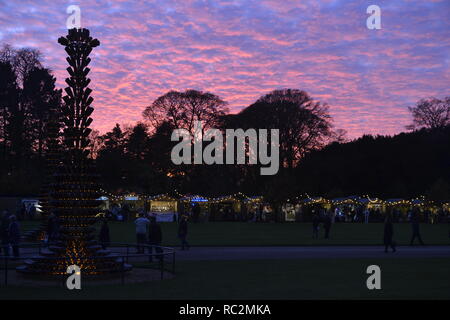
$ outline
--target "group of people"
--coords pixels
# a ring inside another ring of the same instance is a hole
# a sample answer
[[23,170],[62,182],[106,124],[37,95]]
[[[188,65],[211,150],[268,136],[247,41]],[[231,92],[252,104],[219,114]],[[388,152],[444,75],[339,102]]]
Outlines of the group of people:
[[[394,235],[393,218],[389,213],[386,217],[384,225],[384,234],[383,241],[384,239],[385,252],[387,253],[389,248],[391,248],[392,252],[396,252],[396,242],[394,239]],[[409,217],[412,229],[412,234],[410,242],[410,246],[414,245],[416,238],[420,244],[424,245],[420,232],[420,226],[419,213],[416,211],[412,211],[409,215]]]
[[121,221],[125,222],[128,221],[131,215],[131,210],[129,206],[126,203],[121,206],[117,204],[113,204],[111,208],[111,210],[106,210],[105,214],[105,218],[109,219],[108,220]]
[[19,245],[21,237],[20,226],[19,221],[18,223],[17,218],[14,214],[10,214],[6,210],[2,212],[0,226],[1,247],[3,251],[3,255],[10,256],[12,250],[12,255],[16,258],[20,256]]
[[320,223],[323,223],[324,233],[324,238],[328,240],[330,236],[330,232],[332,224],[332,218],[330,213],[328,212],[323,211],[319,213],[314,212],[313,215],[312,219],[313,235],[313,239],[318,239],[319,235]]
[[[154,247],[156,249],[156,253],[160,253],[162,251],[160,247],[162,242],[162,231],[160,226],[157,222],[154,216],[141,213],[135,221],[136,233],[137,245],[138,253],[144,253],[144,245],[148,243],[151,255]],[[181,242],[181,250],[190,249],[189,243],[187,241],[188,228],[187,217],[188,216],[182,215],[179,221],[178,230],[178,237]]]
[[59,238],[60,230],[60,221],[58,217],[52,212],[51,212],[48,217],[47,222],[47,227],[46,234],[47,232],[46,239],[47,243],[51,243],[55,241]]
[[[320,224],[323,223],[324,233],[324,238],[329,240],[331,227],[334,222],[333,221],[330,212],[324,211],[318,212],[320,213],[314,212],[313,214],[312,221],[313,235],[313,239],[319,239],[319,234]],[[384,225],[384,229],[383,240],[385,248],[385,252],[388,252],[388,249],[391,248],[392,252],[396,252],[396,242],[394,239],[394,226],[393,224],[394,220],[391,214],[387,214],[385,220]],[[409,215],[409,217],[412,229],[412,234],[410,242],[410,245],[414,245],[416,238],[420,244],[424,245],[420,232],[420,225],[419,212],[413,210]]]
[[19,218],[22,219],[28,218],[26,219],[32,220],[36,217],[37,209],[34,203],[27,203],[23,202],[19,212]]

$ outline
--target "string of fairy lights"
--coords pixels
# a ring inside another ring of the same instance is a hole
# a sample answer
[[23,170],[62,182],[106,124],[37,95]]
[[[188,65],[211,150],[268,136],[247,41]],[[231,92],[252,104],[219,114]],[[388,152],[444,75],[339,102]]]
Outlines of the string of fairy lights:
[[103,189],[100,189],[100,193],[109,200],[117,202],[121,202],[129,200],[134,201],[170,201],[193,202],[200,202],[217,203],[233,201],[243,201],[249,203],[263,202],[263,196],[248,196],[240,192],[235,193],[230,195],[215,197],[209,197],[198,195],[181,194],[176,189],[170,194],[167,193],[155,195],[150,195],[134,193],[130,193],[119,195],[114,194]]
[[[428,199],[423,195],[415,198],[409,199],[388,199],[384,200],[379,198],[371,198],[368,194],[361,197],[357,196],[353,196],[344,198],[339,198],[329,199],[322,197],[311,197],[307,194],[302,196],[296,197],[292,199],[287,199],[287,202],[293,202],[305,204],[318,204],[341,205],[347,204],[358,205],[366,205],[370,204],[373,205],[396,206],[417,206],[421,207],[426,206],[439,204],[438,202]],[[442,204],[445,206],[449,206],[447,202],[443,201]]]
[[[155,195],[150,195],[134,193],[130,193],[119,195],[114,194],[103,189],[100,189],[100,193],[105,196],[108,200],[119,202],[130,200],[131,201],[178,201],[186,203],[191,202],[207,203],[212,204],[227,202],[240,201],[247,203],[263,203],[265,199],[261,196],[248,196],[241,192],[223,196],[215,197],[209,197],[198,195],[182,194],[175,190],[173,192]],[[376,197],[374,199],[367,194],[362,196],[353,196],[341,198],[328,199],[324,197],[312,197],[308,194],[303,194],[293,198],[286,199],[285,203],[295,203],[307,205],[317,204],[340,205],[366,205],[399,206],[418,206],[420,207],[432,205],[437,205],[438,203],[423,196],[424,195],[410,199],[388,199],[384,200]],[[444,206],[450,207],[450,201],[440,203]]]

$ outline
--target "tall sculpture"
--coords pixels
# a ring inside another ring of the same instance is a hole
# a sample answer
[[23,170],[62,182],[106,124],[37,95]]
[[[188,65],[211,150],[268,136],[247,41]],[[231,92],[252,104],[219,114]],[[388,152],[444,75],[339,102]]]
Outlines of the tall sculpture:
[[[88,29],[70,29],[66,37],[59,38],[58,42],[63,45],[68,55],[66,59],[69,64],[68,71],[69,77],[65,80],[67,84],[61,112],[61,119],[63,127],[62,138],[62,148],[52,145],[52,151],[58,150],[59,157],[51,156],[51,167],[55,169],[51,176],[46,204],[47,213],[58,217],[60,228],[59,234],[47,251],[42,251],[41,255],[32,258],[23,266],[18,267],[18,271],[29,273],[66,274],[67,265],[78,265],[84,274],[98,274],[131,269],[130,265],[123,265],[109,250],[102,250],[95,240],[93,224],[98,218],[100,200],[98,176],[95,172],[92,161],[89,157],[89,135],[91,131],[89,127],[92,122],[91,115],[94,109],[91,105],[94,99],[90,96],[92,90],[88,87],[90,80],[87,76],[90,71],[89,64],[91,60],[89,56],[92,50],[100,44],[98,40],[91,37]],[[55,160],[60,163],[55,166]]]

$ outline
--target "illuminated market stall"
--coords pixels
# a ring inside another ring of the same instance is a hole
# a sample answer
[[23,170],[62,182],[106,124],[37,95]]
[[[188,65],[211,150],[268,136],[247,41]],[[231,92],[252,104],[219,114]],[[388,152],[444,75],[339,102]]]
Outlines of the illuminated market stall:
[[330,210],[332,205],[331,201],[322,197],[310,197],[300,200],[299,202],[301,206],[302,213],[302,217],[303,221],[311,221],[314,214],[318,214],[323,211]]
[[179,215],[186,215],[190,217],[192,221],[210,221],[210,202],[208,198],[202,196],[196,195],[186,195],[179,199]]
[[232,195],[224,196],[219,197],[211,199],[211,221],[248,221],[250,217],[253,213],[256,209],[255,215],[259,209],[261,210],[260,206],[263,204],[262,197],[249,197],[240,192],[237,193]]
[[171,197],[165,193],[161,195],[153,196],[148,199],[149,213],[154,216],[155,216],[157,221],[162,222],[170,222],[177,221],[178,213],[178,199]]

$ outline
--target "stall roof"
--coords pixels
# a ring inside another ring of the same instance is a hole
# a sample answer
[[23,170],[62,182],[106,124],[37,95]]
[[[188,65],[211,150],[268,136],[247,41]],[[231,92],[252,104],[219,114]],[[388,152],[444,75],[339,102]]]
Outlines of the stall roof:
[[347,197],[343,197],[335,198],[330,201],[334,202],[354,202],[359,200],[359,197],[357,196],[349,196]]
[[160,194],[148,198],[148,200],[153,201],[177,201],[177,199],[168,195],[169,194]]
[[313,203],[324,202],[328,202],[328,200],[322,197],[309,197],[311,198],[306,198],[301,201],[304,203]]
[[359,202],[363,204],[376,203],[383,203],[383,200],[379,199],[380,198],[375,198],[371,199],[367,197],[363,197],[365,198],[361,198],[360,197]]
[[131,201],[137,201],[139,200],[139,196],[126,196],[125,195],[124,200]]
[[209,200],[208,198],[200,196],[201,195],[186,195],[180,199],[181,201],[198,202],[208,202]]

